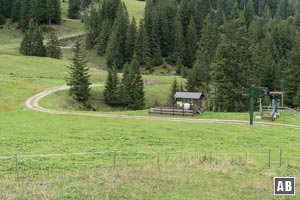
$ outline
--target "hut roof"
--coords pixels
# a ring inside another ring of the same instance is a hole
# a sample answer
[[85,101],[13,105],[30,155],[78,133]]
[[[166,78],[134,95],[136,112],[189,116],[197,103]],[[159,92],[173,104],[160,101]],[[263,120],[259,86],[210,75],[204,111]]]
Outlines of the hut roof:
[[176,92],[174,96],[175,99],[200,99],[202,95],[202,93],[186,92]]

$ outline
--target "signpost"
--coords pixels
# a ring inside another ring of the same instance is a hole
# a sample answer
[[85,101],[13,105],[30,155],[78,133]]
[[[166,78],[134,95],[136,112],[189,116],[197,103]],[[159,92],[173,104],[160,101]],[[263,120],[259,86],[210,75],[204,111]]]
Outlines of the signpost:
[[252,84],[249,89],[249,91],[245,91],[243,87],[243,91],[242,96],[250,97],[249,98],[249,109],[250,121],[250,125],[253,125],[254,113],[254,97],[259,94],[262,94],[263,91],[266,96],[268,93],[268,88],[264,87],[256,87],[256,86]]

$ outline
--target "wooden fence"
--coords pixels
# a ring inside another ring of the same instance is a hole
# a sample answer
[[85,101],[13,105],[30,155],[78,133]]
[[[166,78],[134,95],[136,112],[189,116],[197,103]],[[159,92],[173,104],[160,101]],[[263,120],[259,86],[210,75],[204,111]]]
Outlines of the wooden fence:
[[160,114],[177,115],[188,116],[192,116],[194,115],[194,111],[192,110],[185,110],[182,108],[183,109],[178,109],[174,107],[173,108],[171,107],[153,107],[155,108],[150,108],[149,110],[149,114]]

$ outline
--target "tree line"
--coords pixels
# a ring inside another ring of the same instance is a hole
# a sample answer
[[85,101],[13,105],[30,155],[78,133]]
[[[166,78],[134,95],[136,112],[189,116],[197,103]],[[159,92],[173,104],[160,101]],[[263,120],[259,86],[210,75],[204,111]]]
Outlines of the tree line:
[[105,55],[108,67],[111,68],[115,65],[118,69],[122,69],[127,63],[131,63],[135,52],[137,59],[142,67],[156,66],[166,63],[176,66],[176,72],[187,78],[186,91],[202,91],[207,99],[206,103],[207,109],[218,111],[236,111],[245,110],[247,106],[246,100],[241,97],[242,88],[254,84],[267,87],[271,90],[282,90],[285,94],[285,104],[292,107],[300,107],[300,53],[299,49],[300,3],[296,0],[183,0],[147,0],[144,18],[137,24],[133,17],[130,21],[125,4],[118,0],[103,0],[99,8],[92,8],[90,13],[85,19],[87,30],[87,47],[96,48],[99,55]]
[[58,39],[54,31],[51,32],[49,38],[46,43],[46,45],[44,45],[44,38],[43,33],[39,26],[32,19],[29,23],[29,27],[28,28],[25,32],[25,34],[20,45],[20,51],[23,55],[30,56],[35,56],[44,57],[46,56],[52,58],[60,59],[62,55],[61,49],[60,48]]
[[38,24],[46,23],[50,24],[54,23],[59,25],[61,22],[61,0],[9,0],[11,1],[4,0],[0,0],[0,18],[11,18],[11,22],[17,22],[22,30],[26,30],[28,28],[30,20],[34,20]]

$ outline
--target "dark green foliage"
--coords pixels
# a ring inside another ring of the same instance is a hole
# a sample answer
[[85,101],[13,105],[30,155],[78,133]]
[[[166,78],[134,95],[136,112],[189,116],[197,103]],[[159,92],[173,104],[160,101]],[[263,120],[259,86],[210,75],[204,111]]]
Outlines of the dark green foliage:
[[[97,39],[99,35],[101,30],[100,31],[101,21],[100,16],[98,12],[95,8],[92,8],[90,14],[90,16],[86,19],[85,23],[87,31],[86,38],[86,44],[87,48],[93,48],[96,43],[97,43]],[[108,26],[104,27],[107,28],[107,27]]]
[[110,36],[107,47],[106,52],[106,56],[107,66],[111,69],[112,65],[116,65],[118,69],[121,69],[125,63],[126,62],[125,58],[126,52],[126,34],[129,22],[128,16],[127,9],[124,3],[120,3],[119,7],[118,8],[117,16],[115,20],[111,35]]
[[254,9],[254,7],[253,0],[248,0],[247,6],[246,6],[244,14],[246,22],[247,29],[250,25],[251,21],[252,21],[255,14]]
[[154,66],[158,66],[163,64],[163,60],[161,56],[161,52],[160,47],[158,44],[154,50],[153,56],[152,59],[152,65]]
[[52,58],[60,59],[62,54],[61,50],[59,46],[59,42],[57,37],[55,33],[56,32],[52,32],[50,35],[49,41],[47,42],[46,49],[46,56]]
[[213,17],[213,13],[210,13],[205,19],[203,25],[202,31],[202,35],[196,55],[196,59],[194,63],[193,68],[189,74],[187,78],[187,83],[186,87],[188,91],[195,92],[201,92],[206,93],[206,96],[209,97],[210,89],[209,85],[211,84],[210,69],[211,64],[214,60],[216,52],[216,48],[218,44],[218,32],[216,23]]
[[[173,81],[172,85],[170,89],[169,99],[168,102],[170,106],[174,106],[176,103],[176,101],[174,97],[175,93],[179,91],[180,90],[176,77],[175,77]],[[181,84],[182,86],[182,83]]]
[[67,85],[70,86],[69,93],[69,94],[73,99],[82,104],[85,106],[88,106],[88,102],[90,95],[90,87],[89,87],[91,84],[89,80],[90,76],[88,73],[88,69],[86,65],[87,63],[84,52],[83,52],[80,41],[78,40],[75,45],[74,52],[74,56],[72,65],[69,68],[70,72],[69,77],[65,80],[67,81]]
[[120,94],[119,84],[117,72],[116,66],[114,65],[109,71],[106,81],[106,83],[104,93],[104,101],[107,105],[114,106],[119,106],[122,98]]
[[0,25],[4,25],[6,22],[6,18],[2,15],[0,15]]
[[185,40],[185,47],[184,62],[184,66],[191,68],[194,62],[195,58],[195,54],[198,46],[198,42],[196,29],[193,17],[191,17],[190,21],[186,35]]
[[26,30],[28,27],[29,21],[32,20],[39,24],[45,23],[52,24],[52,23],[59,24],[61,23],[61,9],[60,0],[13,0],[11,6],[9,13],[9,18],[10,16],[13,22],[18,22],[22,30]]
[[184,60],[185,45],[184,40],[183,32],[181,23],[181,19],[179,15],[177,15],[175,19],[175,28],[174,33],[175,37],[174,46],[174,51],[173,55],[176,60],[179,59],[182,61]]
[[126,62],[128,62],[129,63],[132,59],[135,48],[136,39],[137,31],[136,22],[134,18],[133,18],[127,30],[126,35],[126,43],[125,54]]
[[98,36],[97,41],[97,51],[100,56],[104,55],[106,51],[106,49],[111,32],[111,26],[112,26],[110,21],[109,20],[105,20],[102,24],[101,26],[99,38]]
[[129,76],[131,81],[128,93],[128,108],[134,110],[141,110],[144,108],[145,104],[145,94],[144,89],[142,76],[140,70],[140,65],[138,62],[138,60],[135,54],[133,56],[133,61],[132,59],[131,66],[129,72]]
[[143,66],[150,66],[151,58],[151,53],[149,41],[149,38],[145,28],[145,25],[143,20],[141,20],[139,25],[139,29],[137,38],[136,43],[135,50],[137,57],[139,63]]
[[126,107],[128,106],[129,98],[129,92],[131,88],[131,83],[132,81],[130,75],[130,66],[129,64],[125,64],[123,70],[123,76],[121,82],[120,88],[120,92],[121,98],[120,97],[119,102],[120,106]]
[[212,84],[214,88],[213,93],[213,98],[215,110],[220,111],[237,111],[242,110],[244,105],[243,100],[241,95],[241,91],[242,87],[249,85],[248,81],[249,67],[249,62],[247,34],[246,25],[243,16],[238,13],[237,9],[237,5],[236,3],[231,13],[229,21],[225,25],[226,37],[222,39],[222,43],[218,46],[216,58],[211,66],[211,72]]
[[136,54],[134,54],[133,59],[130,65],[125,64],[123,72],[123,77],[121,83],[118,80],[117,74],[117,70],[115,64],[109,71],[104,92],[104,97],[105,103],[111,106],[121,106],[126,107],[133,110],[140,110],[144,108],[145,95],[143,87],[143,81],[142,76],[140,70],[140,66],[137,59]]
[[43,45],[43,34],[39,27],[32,21],[31,21],[29,25],[29,29],[26,31],[20,47],[20,51],[23,55],[32,56],[45,56],[45,48]]
[[44,41],[42,30],[41,32],[40,28],[37,28],[35,32],[33,33],[32,44],[32,54],[30,55],[35,56],[41,56],[41,57],[45,56],[46,51],[44,46],[43,43],[43,39]]
[[69,0],[68,16],[69,18],[74,19],[78,19],[80,16],[80,0]]
[[60,0],[47,0],[47,4],[46,9],[47,7],[46,17],[45,21],[48,20],[48,24],[57,23],[55,24],[60,24],[61,22],[61,4]]

